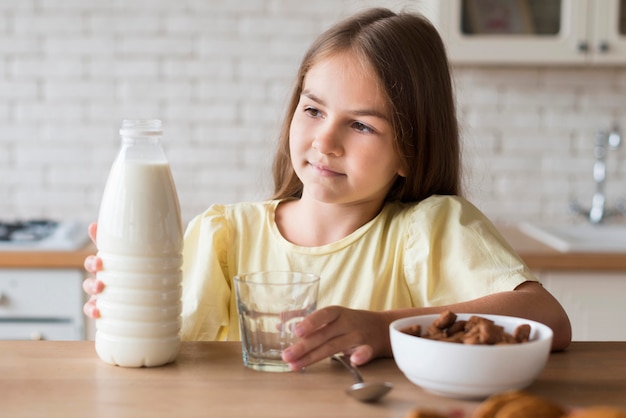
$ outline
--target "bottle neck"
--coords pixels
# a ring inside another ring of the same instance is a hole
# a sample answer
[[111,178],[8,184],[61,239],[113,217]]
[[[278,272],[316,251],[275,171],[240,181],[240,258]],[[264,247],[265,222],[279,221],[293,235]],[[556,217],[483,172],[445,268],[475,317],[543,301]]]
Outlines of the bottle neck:
[[160,145],[161,136],[148,136],[126,135],[122,135],[121,139],[123,145],[144,145],[148,146],[153,145]]
[[162,122],[157,119],[129,119],[127,120],[123,120],[120,132],[121,136],[162,136]]
[[161,145],[162,129],[162,125],[160,120],[124,120],[121,127],[120,132],[122,144],[122,153],[126,160],[134,160],[158,162],[167,161]]

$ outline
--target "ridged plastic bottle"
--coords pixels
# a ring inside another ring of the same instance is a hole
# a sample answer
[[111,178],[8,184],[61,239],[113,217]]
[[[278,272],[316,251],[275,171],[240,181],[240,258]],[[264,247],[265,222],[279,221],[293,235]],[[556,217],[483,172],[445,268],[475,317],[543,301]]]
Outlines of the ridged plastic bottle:
[[182,259],[183,233],[178,197],[168,161],[161,145],[162,128],[160,120],[124,120],[120,132],[122,144],[120,150],[113,164],[103,194],[98,221],[97,240],[98,256],[103,260],[103,269],[96,275],[106,286],[96,302],[101,315],[96,321],[95,349],[98,355],[104,362],[125,367],[159,366],[174,361],[180,348]]

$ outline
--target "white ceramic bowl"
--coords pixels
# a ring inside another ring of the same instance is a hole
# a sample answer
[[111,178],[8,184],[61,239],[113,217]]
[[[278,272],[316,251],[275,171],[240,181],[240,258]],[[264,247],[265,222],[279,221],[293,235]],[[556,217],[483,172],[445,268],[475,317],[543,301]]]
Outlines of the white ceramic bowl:
[[[526,319],[506,316],[479,314],[478,316],[493,320],[498,325],[503,326],[506,332],[512,333],[517,326],[525,323],[531,326],[530,342],[507,345],[470,345],[438,341],[410,335],[400,331],[411,325],[420,324],[425,331],[439,315],[435,314],[403,318],[390,323],[390,336],[393,353],[396,364],[409,380],[431,393],[454,398],[469,399],[484,398],[495,393],[523,388],[529,385],[542,371],[546,363],[550,352],[553,335],[552,330],[546,325]],[[466,319],[476,314],[457,314],[457,319]]]

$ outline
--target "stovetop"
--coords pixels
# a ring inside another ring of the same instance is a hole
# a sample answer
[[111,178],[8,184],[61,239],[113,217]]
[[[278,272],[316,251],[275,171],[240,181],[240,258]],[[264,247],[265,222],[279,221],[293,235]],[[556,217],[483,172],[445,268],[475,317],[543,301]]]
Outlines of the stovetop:
[[36,219],[38,220],[14,221],[6,222],[0,220],[0,251],[22,251],[27,250],[40,251],[44,250],[53,251],[69,251],[76,250],[82,247],[87,243],[89,239],[86,225],[77,221],[58,221],[46,219]]

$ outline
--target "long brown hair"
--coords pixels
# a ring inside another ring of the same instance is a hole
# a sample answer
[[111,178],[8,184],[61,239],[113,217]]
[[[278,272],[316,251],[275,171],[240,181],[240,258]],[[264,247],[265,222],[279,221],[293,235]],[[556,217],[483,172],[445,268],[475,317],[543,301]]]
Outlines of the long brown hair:
[[386,201],[418,202],[433,194],[456,195],[461,194],[460,176],[461,164],[459,137],[450,72],[443,42],[436,30],[426,19],[418,15],[407,13],[395,13],[387,9],[378,8],[367,10],[340,22],[323,33],[313,43],[303,58],[289,104],[286,118],[283,123],[273,167],[274,187],[274,199],[301,197],[303,186],[292,166],[289,148],[289,131],[292,118],[298,104],[306,74],[311,67],[325,57],[341,52],[352,52],[368,67],[374,70],[387,97],[392,115],[392,127],[395,134],[395,147],[407,176],[398,178],[386,196]]

